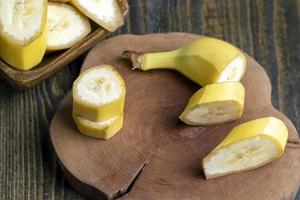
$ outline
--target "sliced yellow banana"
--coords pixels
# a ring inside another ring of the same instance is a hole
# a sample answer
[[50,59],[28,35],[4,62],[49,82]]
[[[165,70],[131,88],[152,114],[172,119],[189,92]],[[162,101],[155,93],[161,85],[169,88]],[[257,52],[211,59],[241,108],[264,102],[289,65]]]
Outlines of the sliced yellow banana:
[[97,122],[91,121],[80,116],[73,112],[73,118],[76,125],[81,134],[92,137],[102,139],[109,139],[118,132],[120,131],[123,125],[123,114],[119,115],[121,116],[116,116],[107,120],[101,122]]
[[196,92],[190,99],[186,107],[182,113],[179,118],[184,122],[189,125],[204,125],[220,123],[231,121],[240,118],[243,112],[244,104],[245,90],[242,84],[238,82],[226,82],[222,83],[217,83],[208,85],[201,89]]
[[70,0],[71,4],[72,4],[83,13],[95,22],[101,26],[109,31],[114,31],[125,23],[120,9],[116,0]]
[[11,66],[21,70],[28,70],[40,63],[45,53],[47,40],[47,28],[46,24],[47,12],[47,0],[27,0],[23,1],[17,0],[0,0],[0,57]]
[[91,32],[91,28],[90,23],[88,18],[87,18],[74,8],[66,4],[62,3],[48,2],[48,19],[47,17],[48,24],[48,35],[47,50],[50,51],[66,49],[71,47],[85,37]]
[[207,37],[198,39],[176,50],[165,52],[161,52],[145,53],[143,54],[131,51],[125,51],[123,56],[130,58],[133,63],[134,68],[137,68],[142,70],[161,69],[170,69],[177,70],[191,80],[203,86],[218,82],[229,82],[240,81],[246,70],[246,58],[237,48],[224,41],[212,38]]
[[89,120],[97,122],[104,121],[119,115],[123,113],[125,98],[125,94],[126,90],[124,81],[118,72],[110,65],[101,65],[89,69],[82,73],[73,84],[73,109],[75,113]]
[[282,121],[273,117],[267,117],[250,121],[242,124],[234,128],[224,140],[211,152],[201,161],[206,178],[212,178],[225,175],[257,168],[270,162],[282,155],[285,147],[288,135],[288,129]]

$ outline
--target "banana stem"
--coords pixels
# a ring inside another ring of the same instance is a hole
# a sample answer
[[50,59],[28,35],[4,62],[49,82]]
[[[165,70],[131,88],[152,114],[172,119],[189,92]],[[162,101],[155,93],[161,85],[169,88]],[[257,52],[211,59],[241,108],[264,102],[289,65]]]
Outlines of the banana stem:
[[127,58],[131,60],[133,64],[133,69],[137,68],[140,69],[144,70],[157,69],[176,69],[177,64],[176,59],[176,53],[173,51],[167,52],[149,53],[145,53],[145,54],[132,51],[124,51],[123,56],[123,57]]

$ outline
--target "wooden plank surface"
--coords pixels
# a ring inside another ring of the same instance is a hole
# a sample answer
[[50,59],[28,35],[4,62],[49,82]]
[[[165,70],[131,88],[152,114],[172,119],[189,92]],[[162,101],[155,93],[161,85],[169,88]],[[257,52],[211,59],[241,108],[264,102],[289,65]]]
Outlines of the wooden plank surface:
[[[204,34],[223,39],[236,45],[255,58],[264,67],[271,79],[273,89],[272,98],[273,104],[290,118],[298,130],[300,130],[300,60],[298,56],[300,52],[300,0],[178,0],[153,0],[149,1],[135,0],[129,0],[131,11],[126,25],[115,34],[130,33],[141,34],[145,33],[178,31]],[[77,60],[59,72],[51,78],[32,88],[25,91],[16,90],[0,79],[0,200],[15,199],[84,199],[69,186],[56,162],[54,153],[50,143],[48,126],[54,113],[62,99],[70,89],[73,81],[78,74],[84,55]],[[300,200],[299,192],[295,199]]]

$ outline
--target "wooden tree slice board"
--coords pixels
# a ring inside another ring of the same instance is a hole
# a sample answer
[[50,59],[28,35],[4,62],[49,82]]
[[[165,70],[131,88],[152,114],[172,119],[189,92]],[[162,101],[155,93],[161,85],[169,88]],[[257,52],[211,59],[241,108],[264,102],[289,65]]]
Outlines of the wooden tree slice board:
[[[141,36],[129,35],[124,35],[113,38],[98,44],[88,55],[83,65],[82,71],[95,65],[109,63],[115,66],[125,80],[127,89],[125,108],[125,119],[123,129],[116,135],[108,141],[99,140],[80,135],[71,117],[72,103],[71,93],[64,99],[52,121],[50,131],[52,142],[60,164],[70,184],[79,192],[92,199],[114,199],[114,198],[143,200],[147,199],[156,200],[203,199],[207,200],[224,199],[236,200],[245,199],[257,200],[292,199],[299,186],[300,180],[300,147],[298,134],[292,123],[281,113],[274,108],[271,103],[271,87],[270,82],[263,68],[251,57],[247,56],[248,69],[242,81],[246,89],[246,102],[243,117],[238,121],[212,126],[193,127],[185,125],[177,119],[191,96],[199,87],[176,72],[167,70],[156,70],[144,72],[136,70],[131,70],[130,62],[119,57],[124,50],[134,50],[143,52],[169,50],[173,49],[202,36],[182,33],[168,33],[166,34],[154,34]],[[251,171],[209,180],[205,180],[200,167],[200,160],[219,143],[233,127],[245,121],[266,116],[276,116],[285,122],[289,130],[288,144],[282,157],[268,165]]]

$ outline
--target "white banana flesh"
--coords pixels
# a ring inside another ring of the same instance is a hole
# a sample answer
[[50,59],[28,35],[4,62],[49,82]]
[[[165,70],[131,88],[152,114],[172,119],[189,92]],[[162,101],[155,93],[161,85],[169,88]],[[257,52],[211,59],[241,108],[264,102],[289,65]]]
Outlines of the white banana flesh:
[[77,115],[77,117],[80,122],[81,123],[88,127],[93,127],[99,129],[103,129],[107,127],[116,121],[119,117],[119,116],[114,117],[104,121],[98,122],[91,121],[82,117]]
[[104,121],[113,117],[122,115],[124,107],[126,90],[125,83],[120,74],[110,65],[101,65],[89,69],[82,73],[77,80],[73,83],[73,109],[77,115],[79,115],[91,121],[99,122]]
[[73,7],[63,3],[59,3],[49,2],[48,7],[48,35],[47,50],[50,51],[66,49],[71,47],[85,37],[91,32],[91,28],[90,23],[88,18],[87,18],[74,8]]
[[77,91],[78,97],[82,99],[82,100],[91,104],[103,105],[110,102],[117,100],[122,94],[122,86],[119,80],[111,70],[107,68],[102,67],[94,70],[92,70],[85,74],[79,81],[77,87]]
[[286,145],[288,134],[288,130],[284,122],[277,118],[273,117],[266,117],[249,121],[234,127],[224,140],[207,155],[205,157],[202,161],[202,166],[207,179],[249,170],[264,166],[282,155]]
[[71,0],[71,2],[74,6],[91,19],[98,24],[109,31],[114,31],[125,23],[120,9],[118,4],[116,0]]
[[44,20],[46,16],[45,13],[46,1],[40,0],[0,0],[0,29],[1,35],[12,41],[13,41],[19,45],[25,46],[31,42],[41,34],[43,28]]
[[269,139],[260,137],[255,137],[248,140],[244,140],[240,142],[231,145],[227,147],[220,150],[217,154],[213,156],[205,163],[204,168],[206,174],[212,174],[215,176],[230,174],[230,173],[235,172],[241,171],[247,169],[252,169],[258,167],[262,165],[270,160],[272,160],[277,157],[278,153],[276,146]]
[[207,125],[214,124],[223,123],[235,120],[241,117],[243,113],[245,92],[245,89],[241,83],[237,82],[224,82],[218,83],[210,84],[202,88],[195,93],[190,99],[187,105],[182,113],[179,117],[182,121],[189,125]]
[[229,62],[221,73],[219,77],[216,82],[236,82],[240,81],[243,76],[245,72],[245,69],[242,67],[246,65],[244,57],[238,56]]
[[240,111],[240,107],[236,104],[237,103],[232,101],[229,101],[225,102],[217,102],[208,104],[200,105],[195,108],[190,112],[186,114],[185,118],[192,123],[196,125],[199,125],[204,124],[202,125],[213,124],[222,123],[234,120],[238,118],[239,118],[241,112]]
[[104,121],[98,122],[91,121],[73,113],[73,118],[76,125],[81,134],[91,137],[95,138],[104,139],[106,140],[111,138],[113,136],[120,131],[123,125],[123,113],[122,115],[113,117]]

